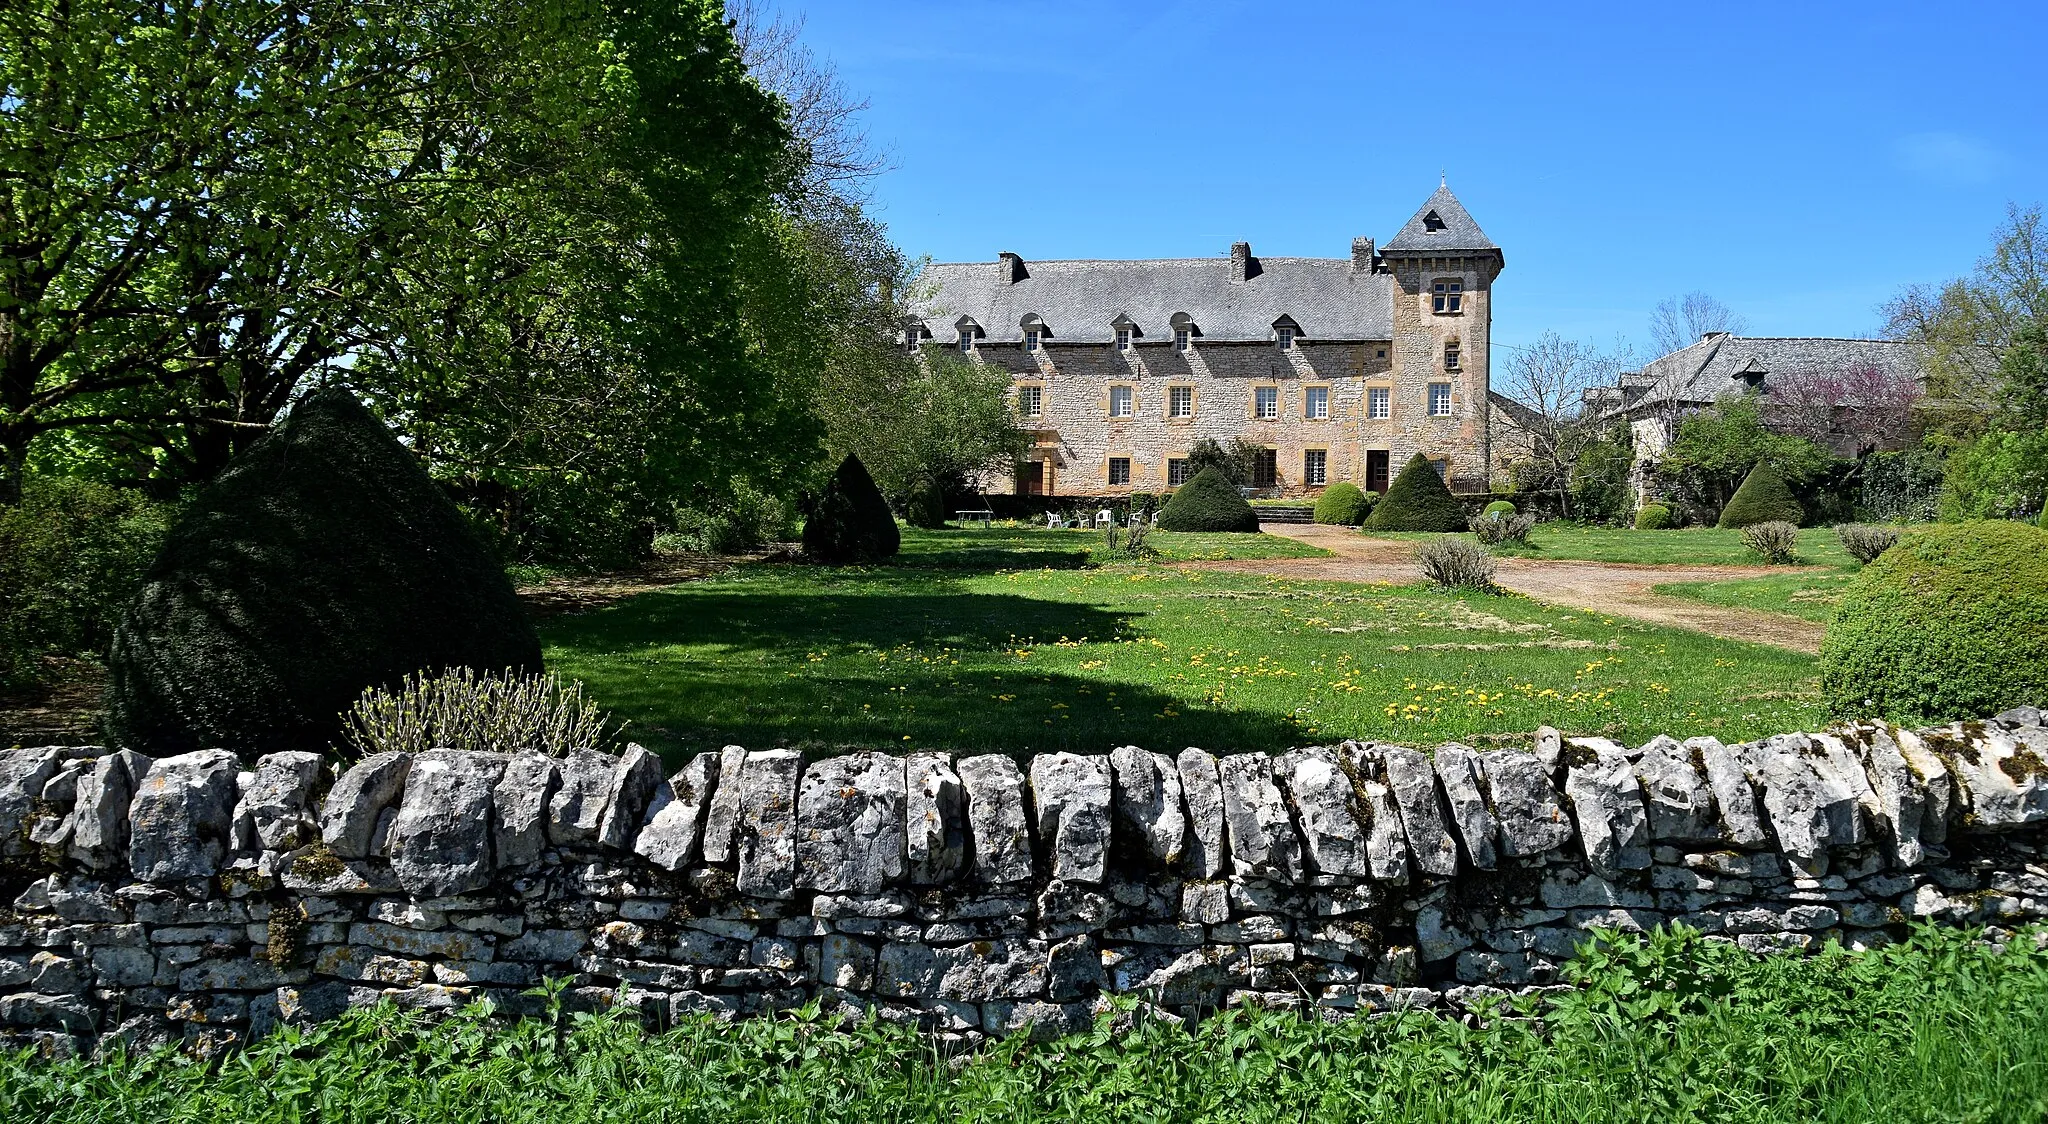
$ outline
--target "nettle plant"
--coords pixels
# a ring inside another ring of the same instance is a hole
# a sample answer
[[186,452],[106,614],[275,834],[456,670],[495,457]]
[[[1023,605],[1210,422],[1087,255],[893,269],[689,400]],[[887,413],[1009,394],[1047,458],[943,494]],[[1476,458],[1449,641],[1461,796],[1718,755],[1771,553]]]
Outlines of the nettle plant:
[[397,689],[374,687],[364,691],[346,713],[344,738],[349,747],[364,756],[389,751],[416,753],[441,748],[511,753],[528,749],[560,758],[579,751],[602,751],[615,742],[622,728],[583,695],[580,680],[563,686],[554,674],[534,675],[509,671],[496,673],[456,667],[434,675],[408,675]]

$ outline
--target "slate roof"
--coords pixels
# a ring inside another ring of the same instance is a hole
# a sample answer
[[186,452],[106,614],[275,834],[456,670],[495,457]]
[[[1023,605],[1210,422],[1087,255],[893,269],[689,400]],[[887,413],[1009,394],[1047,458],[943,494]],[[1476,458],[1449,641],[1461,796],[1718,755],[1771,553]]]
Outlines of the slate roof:
[[1355,273],[1350,258],[1254,258],[1257,274],[1234,284],[1230,257],[1212,258],[1115,261],[1095,260],[1025,261],[1025,278],[1005,285],[997,262],[933,264],[920,279],[920,288],[932,292],[916,310],[935,343],[956,340],[955,323],[962,314],[972,317],[990,343],[1018,342],[1023,339],[1022,318],[1034,313],[1043,319],[1053,343],[1108,343],[1115,338],[1110,324],[1122,313],[1138,326],[1141,341],[1172,340],[1171,316],[1188,313],[1204,341],[1262,341],[1272,338],[1274,321],[1291,315],[1306,341],[1391,339],[1393,277],[1386,273]]
[[[1381,253],[1394,256],[1484,251],[1499,252],[1500,248],[1487,236],[1446,185],[1440,187],[1391,240],[1381,247]],[[1432,231],[1427,216],[1435,213],[1442,226]]]
[[1633,408],[1670,404],[1708,404],[1729,393],[1749,388],[1745,374],[1768,376],[1773,373],[1812,372],[1836,373],[1867,366],[1925,382],[1924,345],[1907,342],[1861,339],[1744,337],[1715,333],[1645,364],[1641,371],[1622,375],[1623,403],[1603,402]]

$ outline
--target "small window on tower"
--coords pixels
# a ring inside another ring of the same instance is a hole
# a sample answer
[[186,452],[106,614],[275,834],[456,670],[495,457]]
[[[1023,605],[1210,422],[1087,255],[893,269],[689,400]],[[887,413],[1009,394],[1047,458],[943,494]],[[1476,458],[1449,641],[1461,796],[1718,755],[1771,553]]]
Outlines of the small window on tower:
[[1462,281],[1453,279],[1436,280],[1432,286],[1432,305],[1434,314],[1455,315],[1462,313]]
[[1423,220],[1427,232],[1438,232],[1446,229],[1446,224],[1437,212],[1433,209],[1426,213]]
[[1456,341],[1450,341],[1445,344],[1444,351],[1444,368],[1448,371],[1456,371],[1460,369],[1460,344]]
[[1450,383],[1431,383],[1428,388],[1428,415],[1435,417],[1446,417],[1452,414],[1452,391]]

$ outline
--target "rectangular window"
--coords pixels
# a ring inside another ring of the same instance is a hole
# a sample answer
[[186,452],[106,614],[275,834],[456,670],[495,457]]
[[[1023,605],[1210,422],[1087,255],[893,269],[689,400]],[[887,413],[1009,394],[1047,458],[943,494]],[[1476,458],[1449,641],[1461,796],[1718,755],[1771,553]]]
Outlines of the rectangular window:
[[1175,350],[1183,352],[1189,350],[1191,341],[1191,332],[1187,329],[1176,329],[1174,333],[1174,344]]
[[1327,451],[1319,449],[1304,450],[1303,483],[1308,486],[1324,486],[1327,482]]
[[972,352],[974,348],[974,334],[972,329],[960,329],[958,344],[959,350],[964,353]]
[[1462,281],[1446,279],[1434,282],[1432,289],[1432,304],[1434,313],[1449,315],[1461,314],[1462,308]]
[[1113,418],[1129,418],[1133,416],[1133,388],[1126,386],[1112,386],[1109,392],[1109,415]]
[[1168,416],[1172,418],[1191,418],[1193,413],[1193,387],[1168,387]]
[[1305,393],[1305,418],[1313,420],[1320,420],[1329,418],[1329,387],[1308,387]]
[[1278,483],[1277,462],[1277,449],[1263,448],[1255,451],[1253,463],[1253,487],[1265,489],[1276,487]]
[[1431,383],[1428,389],[1428,415],[1435,417],[1451,416],[1452,411],[1452,396],[1450,383]]
[[1177,487],[1185,483],[1188,477],[1188,460],[1179,458],[1169,458],[1167,462],[1167,485]]
[[1117,328],[1115,332],[1115,346],[1118,351],[1129,351],[1131,344],[1131,330],[1127,328]]
[[1278,387],[1256,387],[1254,391],[1254,416],[1259,419],[1276,419],[1278,415]]
[[1430,462],[1432,467],[1436,472],[1440,479],[1447,482],[1448,472],[1448,459],[1435,459]]
[[906,330],[905,337],[906,350],[915,353],[919,348],[921,333],[918,328],[914,327]]
[[1387,387],[1372,387],[1367,390],[1369,419],[1384,420],[1390,418],[1391,408],[1391,389]]
[[1448,371],[1455,371],[1459,369],[1460,361],[1460,345],[1456,342],[1450,342],[1445,344],[1444,355],[1444,368]]
[[1039,349],[1040,333],[1039,329],[1034,328],[1027,330],[1025,340],[1025,349],[1029,352],[1035,352]]
[[1040,417],[1042,410],[1042,388],[1037,386],[1019,386],[1016,392],[1016,401],[1017,411],[1020,416],[1030,418]]
[[1290,350],[1294,347],[1295,329],[1288,327],[1281,327],[1277,329],[1278,343],[1281,350]]
[[1113,485],[1129,485],[1131,477],[1131,462],[1129,458],[1121,457],[1113,457],[1108,460],[1108,484]]

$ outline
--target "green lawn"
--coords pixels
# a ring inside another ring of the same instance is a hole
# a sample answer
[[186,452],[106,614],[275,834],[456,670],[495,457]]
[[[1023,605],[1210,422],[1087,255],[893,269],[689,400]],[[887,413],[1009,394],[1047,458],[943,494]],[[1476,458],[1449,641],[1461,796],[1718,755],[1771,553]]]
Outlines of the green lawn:
[[1714,582],[1670,583],[1653,587],[1656,592],[1722,606],[1784,613],[1823,623],[1829,621],[1844,588],[1855,576],[1855,570],[1807,568],[1779,575]]
[[[1507,546],[1493,548],[1498,555],[1534,558],[1648,564],[1708,564],[1761,565],[1763,560],[1743,545],[1739,531],[1710,528],[1652,531],[1546,522],[1532,531],[1529,547]],[[1853,565],[1853,560],[1843,551],[1832,528],[1803,528],[1799,533],[1798,557],[1804,564]],[[1427,533],[1369,531],[1370,537],[1409,540],[1436,537]]]
[[[1034,569],[972,569],[967,563],[1000,564],[1003,552],[979,531],[910,535],[901,565],[843,569],[756,563],[541,626],[551,669],[585,682],[596,700],[630,722],[628,735],[670,756],[723,744],[1030,752],[1137,744],[1159,749],[1267,750],[1336,739],[1519,741],[1540,724],[1640,741],[1658,732],[1746,738],[1820,722],[1811,657],[1506,597],[1313,582],[1142,565],[1063,570],[1021,545],[1009,558]],[[1055,532],[1015,532],[1026,545]]]
[[[902,529],[902,550],[892,564],[903,567],[955,569],[1038,568],[1072,569],[1087,565],[1105,546],[1106,530],[1082,529],[1049,530],[1041,526],[996,526],[988,528],[973,527],[938,530]],[[1330,552],[1298,541],[1271,534],[1198,533],[1151,531],[1145,541],[1157,551],[1161,561],[1177,561],[1330,557]]]

